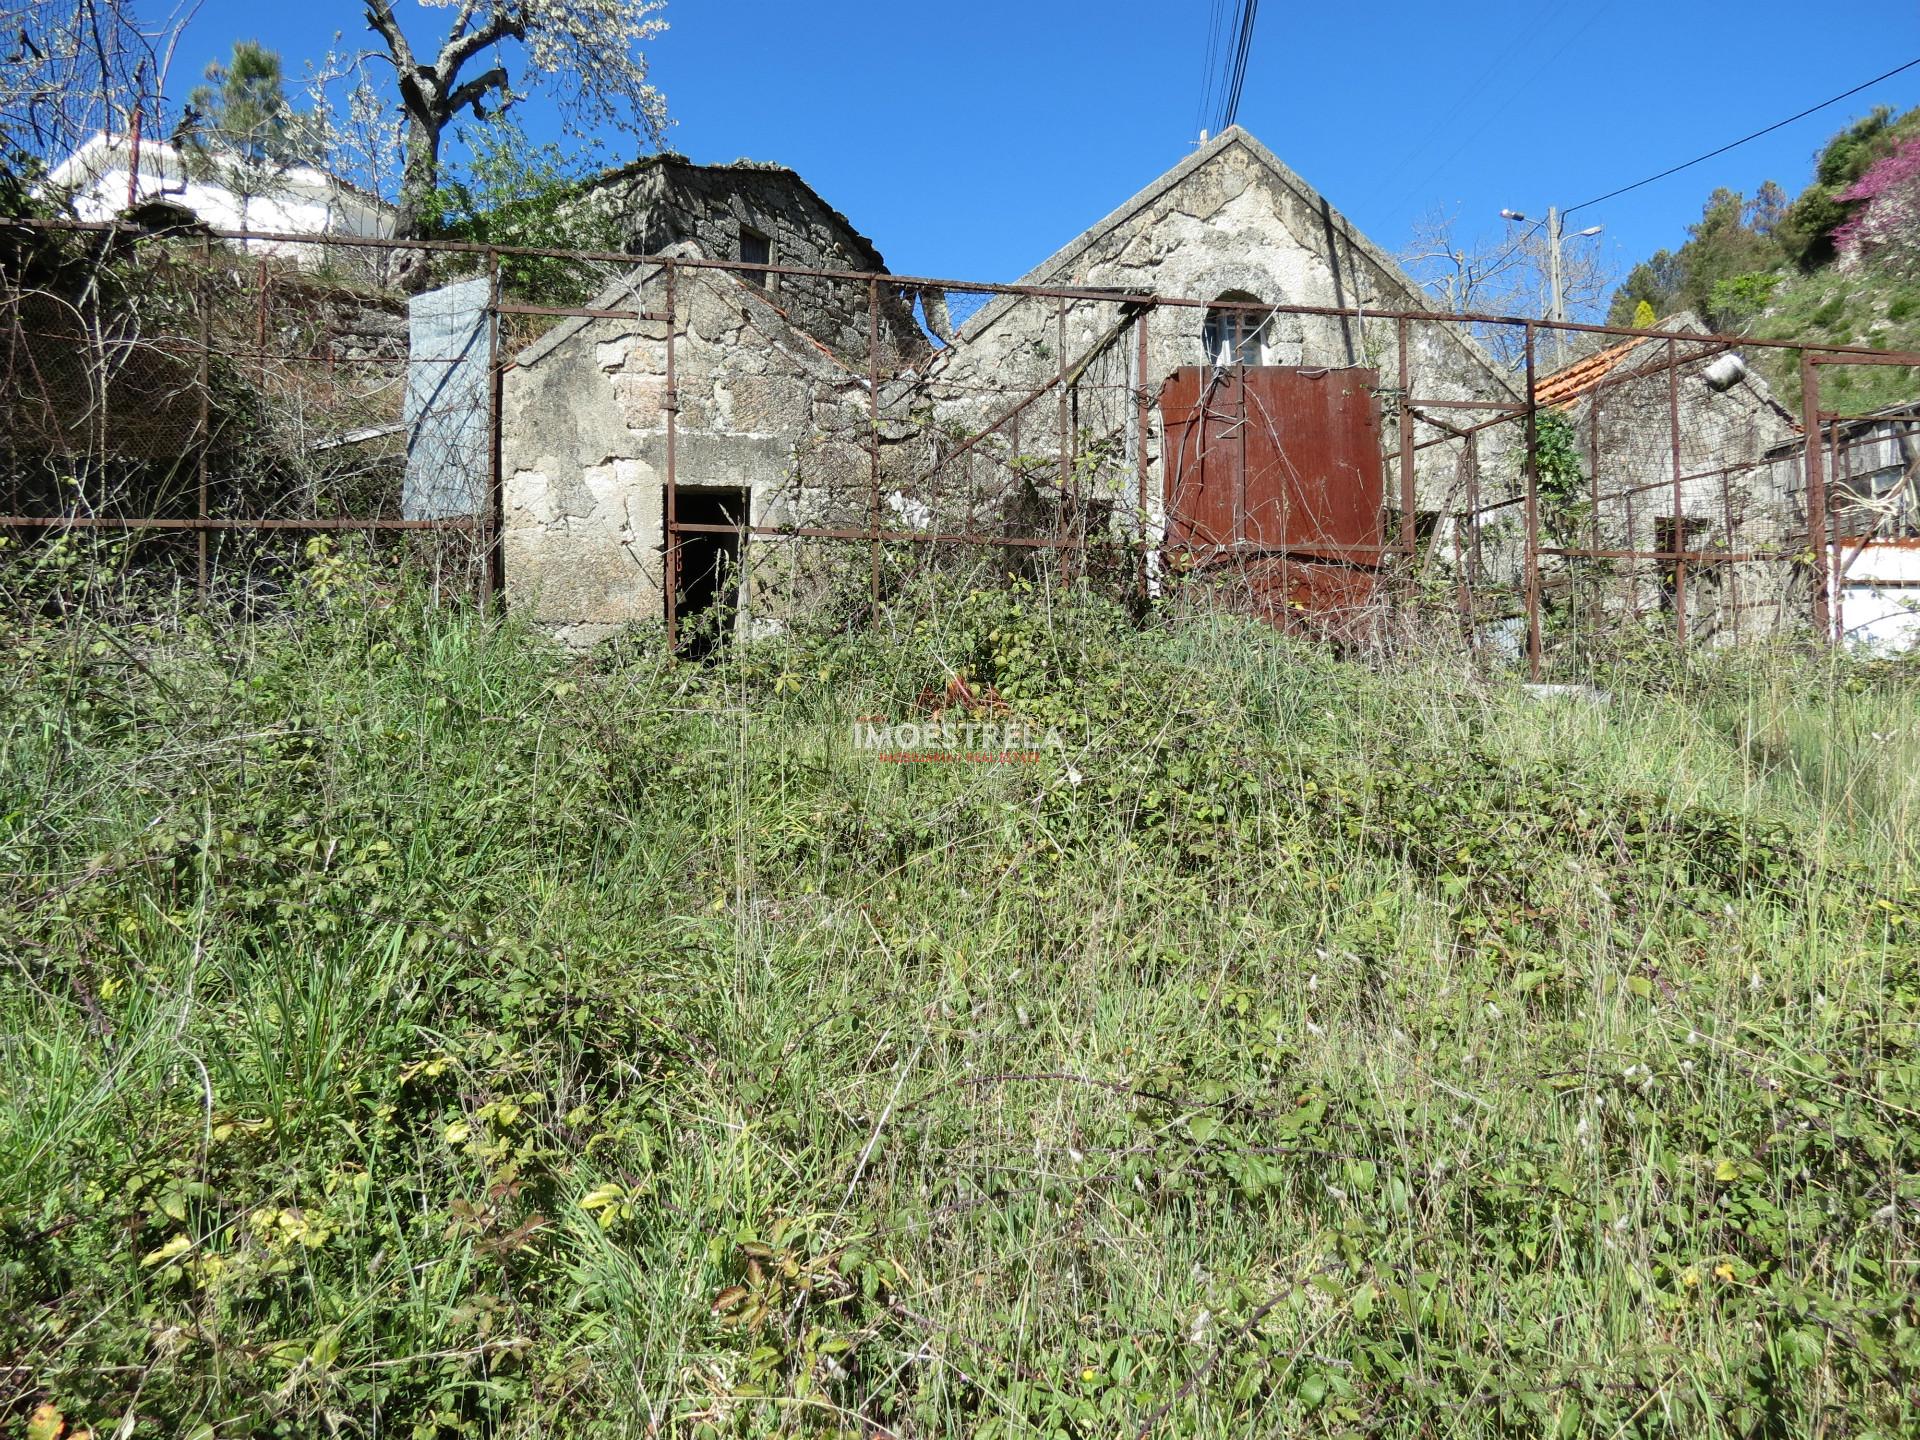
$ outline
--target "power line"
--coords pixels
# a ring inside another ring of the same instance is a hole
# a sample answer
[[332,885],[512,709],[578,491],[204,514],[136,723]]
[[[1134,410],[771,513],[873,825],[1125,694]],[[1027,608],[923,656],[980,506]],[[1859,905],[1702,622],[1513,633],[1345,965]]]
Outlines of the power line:
[[[1474,144],[1500,112],[1496,109],[1487,111],[1476,124],[1453,129],[1444,120],[1434,127],[1428,145],[1451,137],[1458,142],[1445,158],[1425,167],[1429,175],[1444,174],[1453,163]],[[1558,60],[1611,10],[1614,0],[1603,0],[1598,5],[1586,5],[1585,16],[1566,36],[1548,59],[1531,67],[1535,75],[1550,74]],[[1546,41],[1547,20],[1558,17],[1543,16],[1540,22],[1516,37],[1515,48],[1530,41]],[[1399,209],[1418,191],[1418,181],[1415,190],[1404,193]],[[1525,94],[1538,88],[1538,79],[1520,93]],[[1476,91],[1483,86],[1486,75],[1474,83]],[[1506,65],[1503,58],[1497,67],[1489,68],[1488,74]]]
[[1194,122],[1197,128],[1206,124],[1213,112],[1216,75],[1216,62],[1219,55],[1224,18],[1224,0],[1211,0],[1206,52],[1203,68],[1203,87]]
[[[1244,86],[1249,54],[1258,11],[1258,0],[1237,0],[1231,24],[1223,30],[1220,26],[1221,6],[1216,2],[1209,38],[1207,69],[1208,78],[1202,101],[1203,113],[1213,116],[1212,132],[1220,133],[1235,123]],[[1225,57],[1224,71],[1219,73],[1216,84],[1215,59],[1222,53]],[[1216,42],[1228,36],[1224,50]]]
[[1771,133],[1920,65],[1920,57],[1784,119],[1704,154],[1645,178],[1565,209],[1564,215],[1613,199],[1688,169]]
[[1486,266],[1481,268],[1483,276],[1497,273],[1499,267],[1510,257],[1524,247],[1529,240],[1545,226],[1545,219],[1534,222],[1527,231],[1523,232],[1518,240]]
[[[1394,169],[1377,178],[1368,198],[1382,197],[1432,149],[1451,138],[1459,142],[1445,162],[1425,167],[1428,177],[1442,171],[1493,121],[1494,115],[1511,103],[1511,96],[1506,96],[1464,137],[1454,122],[1470,103],[1487,95],[1487,81],[1505,70],[1508,63],[1522,47],[1542,36],[1549,21],[1560,18],[1572,8],[1573,0],[1564,0],[1559,10],[1545,12],[1536,20],[1513,31],[1505,48],[1494,55],[1471,84],[1464,86],[1443,115],[1426,129],[1426,134],[1419,144],[1402,150]],[[1416,180],[1414,190],[1401,192],[1401,198],[1393,208],[1398,209],[1413,198],[1421,182]]]
[[[1562,210],[1562,219],[1576,211],[1599,204],[1643,187],[1716,157],[1782,128],[1920,65],[1919,57],[1894,69],[1762,129],[1657,174]],[[1543,228],[1545,220],[1536,222],[1484,269],[1491,273],[1518,251]]]
[[1243,0],[1240,25],[1231,79],[1218,129],[1223,132],[1235,123],[1245,80],[1247,64],[1258,11],[1258,0]]

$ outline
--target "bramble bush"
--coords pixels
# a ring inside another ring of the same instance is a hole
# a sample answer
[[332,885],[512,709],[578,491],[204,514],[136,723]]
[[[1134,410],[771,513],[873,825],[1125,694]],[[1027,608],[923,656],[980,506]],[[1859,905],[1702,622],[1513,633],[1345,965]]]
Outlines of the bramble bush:
[[[333,549],[314,554],[285,617],[251,627],[128,625],[79,608],[10,622],[0,694],[0,1006],[0,1348],[9,1424],[71,1435],[1130,1435],[1893,1436],[1910,1428],[1920,1336],[1910,1284],[1919,1201],[1919,737],[1910,673],[1775,653],[1701,658],[1617,689],[1612,705],[1548,704],[1434,661],[1370,671],[1250,623],[1169,604],[1141,619],[1089,596],[1035,585],[907,591],[868,626],[743,643],[707,666],[671,662],[649,632],[570,657],[521,624],[428,605],[404,580]],[[1065,739],[1032,765],[885,765],[852,744],[853,716],[904,718],[955,675]]]

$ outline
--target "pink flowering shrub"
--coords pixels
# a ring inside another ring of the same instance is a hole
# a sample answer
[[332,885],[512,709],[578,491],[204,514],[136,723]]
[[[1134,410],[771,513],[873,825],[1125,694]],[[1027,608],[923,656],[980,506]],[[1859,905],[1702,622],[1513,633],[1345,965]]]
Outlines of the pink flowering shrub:
[[1859,206],[1832,234],[1840,255],[1852,261],[1869,252],[1877,252],[1908,269],[1920,262],[1920,137],[1903,141],[1896,149],[1869,167],[1856,183],[1835,198]]

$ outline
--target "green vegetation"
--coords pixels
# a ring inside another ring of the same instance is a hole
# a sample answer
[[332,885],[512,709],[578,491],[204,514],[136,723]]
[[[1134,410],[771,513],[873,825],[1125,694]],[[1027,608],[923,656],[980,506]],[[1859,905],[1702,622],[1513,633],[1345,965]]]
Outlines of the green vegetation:
[[1854,207],[1839,196],[1862,178],[1875,163],[1888,155],[1902,142],[1920,136],[1920,108],[1895,116],[1891,110],[1882,106],[1830,139],[1817,160],[1814,180],[1783,215],[1779,236],[1790,260],[1809,269],[1834,259],[1833,232],[1848,217]]
[[258,166],[286,165],[310,159],[317,141],[312,118],[295,112],[285,94],[282,57],[253,40],[235,41],[228,63],[212,62],[205,71],[205,83],[191,91],[179,136],[187,155],[196,157],[209,172],[220,158]]
[[[582,163],[571,161],[552,143],[535,146],[510,115],[499,115],[462,136],[469,148],[469,161],[436,192],[430,228],[443,237],[496,246],[619,252],[628,243],[611,206],[592,197]],[[602,266],[566,259],[508,256],[501,258],[501,280],[511,294],[550,304],[583,304],[613,276]]]
[[[1609,323],[1639,325],[1682,309],[1695,310],[1718,332],[1832,344],[1920,351],[1920,278],[1904,254],[1868,252],[1842,266],[1836,251],[1834,231],[1860,214],[1865,201],[1845,198],[1875,166],[1920,139],[1920,108],[1897,115],[1883,107],[1830,138],[1817,160],[1814,181],[1789,204],[1780,186],[1769,180],[1750,198],[1729,189],[1715,190],[1678,251],[1661,251],[1634,268],[1612,299]],[[1858,414],[1913,399],[1917,377],[1911,368],[1830,369],[1822,377],[1823,408]],[[1797,356],[1780,354],[1754,357],[1785,404],[1798,402]]]
[[[707,668],[669,662],[647,635],[578,661],[518,626],[443,609],[320,545],[283,619],[244,628],[116,623],[97,596],[10,611],[0,679],[0,1295],[6,1414],[116,1436],[1166,1435],[1853,1436],[1909,1434],[1920,1337],[1911,1284],[1920,1204],[1920,739],[1912,676],[1781,655],[1651,666],[1621,680],[1612,706],[1540,702],[1443,660],[1370,671],[1244,622],[1169,608],[1138,625],[1099,601],[1024,590],[917,593],[862,632],[759,642]],[[888,764],[852,745],[854,716],[908,718],[957,671],[1067,741],[1030,765]]]
[[[1801,277],[1791,277],[1779,287],[1771,304],[1742,330],[1768,338],[1825,340],[1832,343],[1868,345],[1887,349],[1920,350],[1920,277],[1907,278],[1829,268]],[[1860,414],[1916,398],[1916,374],[1911,368],[1890,366],[1828,366],[1821,371],[1822,407],[1839,413]],[[1779,395],[1790,405],[1798,398],[1797,356],[1789,353],[1753,356]]]
[[1840,198],[1874,166],[1920,134],[1920,108],[1896,117],[1884,107],[1831,138],[1816,161],[1815,180],[1790,204],[1778,183],[1765,181],[1751,198],[1726,188],[1716,190],[1704,205],[1701,220],[1688,227],[1689,240],[1676,251],[1662,250],[1634,267],[1612,300],[1609,323],[1627,325],[1642,302],[1661,315],[1692,308],[1722,329],[1748,321],[1776,284],[1794,275],[1822,270],[1836,260],[1832,233],[1860,207]]

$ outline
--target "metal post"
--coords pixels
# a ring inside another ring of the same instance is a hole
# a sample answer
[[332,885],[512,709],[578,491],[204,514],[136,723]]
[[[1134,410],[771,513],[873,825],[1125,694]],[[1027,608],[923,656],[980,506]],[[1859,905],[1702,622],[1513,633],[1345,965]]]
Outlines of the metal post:
[[1066,300],[1062,297],[1056,300],[1057,395],[1059,484],[1060,496],[1055,539],[1060,542],[1059,557],[1060,579],[1064,586],[1070,578],[1069,553],[1065,544],[1070,518],[1072,476],[1069,439],[1070,417],[1067,375],[1066,333]]
[[880,404],[879,400],[878,355],[879,333],[878,280],[869,281],[868,378],[870,409],[869,442],[869,522],[870,602],[877,607],[881,592],[881,468],[879,445]]
[[1150,560],[1148,448],[1151,422],[1148,372],[1148,325],[1149,307],[1142,305],[1136,320],[1136,442],[1137,522],[1140,532],[1140,546],[1137,577],[1143,607],[1149,598]]
[[1536,325],[1529,320],[1524,327],[1526,396],[1525,425],[1525,595],[1529,676],[1537,684],[1542,674],[1540,600],[1538,471],[1537,466]]
[[1465,451],[1468,526],[1467,551],[1462,584],[1463,602],[1468,617],[1467,640],[1470,651],[1477,651],[1477,604],[1473,588],[1483,573],[1482,537],[1479,490],[1478,432],[1469,432],[1464,441]]
[[489,304],[488,329],[488,416],[489,452],[486,500],[479,529],[481,548],[478,582],[482,612],[486,611],[504,592],[504,487],[502,457],[503,400],[504,370],[500,362],[501,274],[498,253],[488,251]]
[[[1600,493],[1598,477],[1600,450],[1600,427],[1599,423],[1604,391],[1603,387],[1597,386],[1591,392],[1589,411],[1588,464],[1590,485],[1589,548],[1597,551],[1601,549],[1600,514]],[[1596,581],[1591,587],[1594,613],[1591,617],[1596,626],[1600,623],[1598,597],[1601,587]],[[1582,605],[1588,603],[1583,596]]]
[[1413,421],[1411,407],[1409,338],[1410,328],[1407,318],[1401,317],[1396,322],[1399,411],[1397,419],[1402,541],[1406,554],[1405,595],[1410,602],[1414,594],[1413,578],[1418,565],[1416,510],[1417,505]]
[[1822,434],[1818,372],[1811,353],[1803,348],[1800,359],[1800,373],[1803,395],[1803,424],[1807,493],[1808,542],[1813,579],[1812,620],[1814,629],[1824,642],[1830,639],[1826,518],[1826,489],[1821,452]]
[[[198,245],[199,267],[196,289],[198,318],[196,465],[197,471],[197,519],[203,522],[210,518],[209,452],[210,448],[210,298],[208,283],[210,272],[210,239],[203,234]],[[209,531],[203,524],[196,532],[197,570],[197,595],[203,606],[209,597]]]
[[[1737,562],[1724,562],[1719,571],[1721,594],[1720,603],[1729,621],[1732,641],[1739,642],[1741,624]],[[1723,469],[1721,475],[1722,484],[1723,532],[1726,549],[1731,552],[1745,547],[1736,544],[1736,529],[1731,491],[1731,471]]]
[[[1837,523],[1830,527],[1833,628],[1833,636],[1836,646],[1845,642],[1844,600],[1847,575],[1851,562],[1847,559],[1845,537]],[[1835,483],[1845,484],[1850,475],[1850,436],[1844,424],[1837,420],[1831,423],[1832,451],[1829,472]]]
[[[1245,369],[1236,365],[1233,372],[1238,415],[1235,431],[1237,439],[1237,459],[1233,467],[1234,479],[1230,542],[1237,550],[1249,542],[1246,526],[1248,434],[1250,411]],[[1283,552],[1290,538],[1284,525],[1277,541]],[[1280,496],[1284,513],[1287,492],[1283,485]]]
[[1670,429],[1670,450],[1674,513],[1669,537],[1673,552],[1675,633],[1676,646],[1684,648],[1688,640],[1688,629],[1685,556],[1690,548],[1686,525],[1680,433],[1677,342],[1669,338],[1667,345],[1668,404]]
[[668,648],[671,653],[678,649],[678,591],[680,567],[680,552],[677,511],[677,480],[676,465],[678,400],[676,358],[677,304],[677,265],[670,257],[663,262],[666,328],[665,347],[665,494],[664,498],[665,586],[665,616]]

